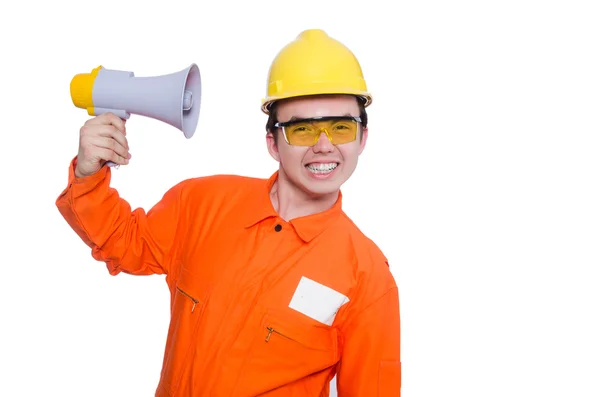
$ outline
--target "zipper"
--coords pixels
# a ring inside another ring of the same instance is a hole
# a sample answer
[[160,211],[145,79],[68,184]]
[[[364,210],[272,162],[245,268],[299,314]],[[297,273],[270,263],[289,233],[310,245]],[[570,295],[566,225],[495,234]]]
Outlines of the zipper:
[[199,301],[184,291],[179,287],[177,285],[177,290],[183,294],[183,295],[187,297],[193,301],[193,304],[191,312],[193,313],[196,305],[197,303],[198,305]]
[[266,342],[269,342],[271,335],[274,332],[279,335],[288,339],[292,339],[288,337],[280,332],[276,330],[272,327],[267,327],[268,332],[269,331],[265,339]]

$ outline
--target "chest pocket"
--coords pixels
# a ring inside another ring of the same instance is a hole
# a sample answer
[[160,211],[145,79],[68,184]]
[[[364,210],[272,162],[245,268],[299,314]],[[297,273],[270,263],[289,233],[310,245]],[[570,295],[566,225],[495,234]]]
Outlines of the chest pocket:
[[255,328],[253,340],[235,387],[234,396],[254,396],[306,378],[313,374],[324,370],[336,364],[339,360],[338,337],[338,329],[329,326],[319,324],[299,314],[284,310],[279,311],[269,310],[263,318],[259,327]]
[[183,268],[175,285],[174,294],[172,302],[171,317],[165,349],[165,353],[161,375],[161,387],[171,395],[175,394],[185,370],[189,367],[193,344],[211,289],[199,279]]

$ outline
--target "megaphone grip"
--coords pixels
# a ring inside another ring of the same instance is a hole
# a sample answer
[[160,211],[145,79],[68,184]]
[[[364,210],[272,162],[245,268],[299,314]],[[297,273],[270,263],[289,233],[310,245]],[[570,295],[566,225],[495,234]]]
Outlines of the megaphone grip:
[[96,107],[95,109],[94,107],[95,114],[98,115],[105,113],[109,113],[109,112],[114,114],[122,119],[126,120],[129,119],[130,115],[131,114],[126,111],[118,109],[110,109],[100,108]]

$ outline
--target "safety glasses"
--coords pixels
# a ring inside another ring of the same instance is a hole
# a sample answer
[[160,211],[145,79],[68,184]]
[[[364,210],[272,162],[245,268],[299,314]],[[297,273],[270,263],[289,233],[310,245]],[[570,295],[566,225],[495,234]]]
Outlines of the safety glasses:
[[356,139],[359,125],[361,121],[360,117],[344,116],[330,116],[326,117],[319,117],[304,119],[295,119],[285,122],[278,122],[273,125],[277,128],[282,128],[283,134],[287,143],[294,146],[312,146],[316,144],[321,134],[324,132],[332,144],[337,145],[351,142]]

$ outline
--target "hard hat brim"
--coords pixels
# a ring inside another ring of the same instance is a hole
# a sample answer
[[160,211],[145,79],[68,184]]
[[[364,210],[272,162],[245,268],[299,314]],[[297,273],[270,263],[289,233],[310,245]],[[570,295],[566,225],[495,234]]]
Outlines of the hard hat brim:
[[313,93],[304,93],[290,94],[283,96],[268,97],[263,99],[261,109],[265,114],[269,114],[272,106],[276,102],[288,99],[300,98],[315,97],[331,95],[347,95],[354,96],[362,100],[365,108],[372,104],[373,100],[372,95],[369,93],[362,92],[340,91],[332,91],[328,92],[324,91],[323,92]]

